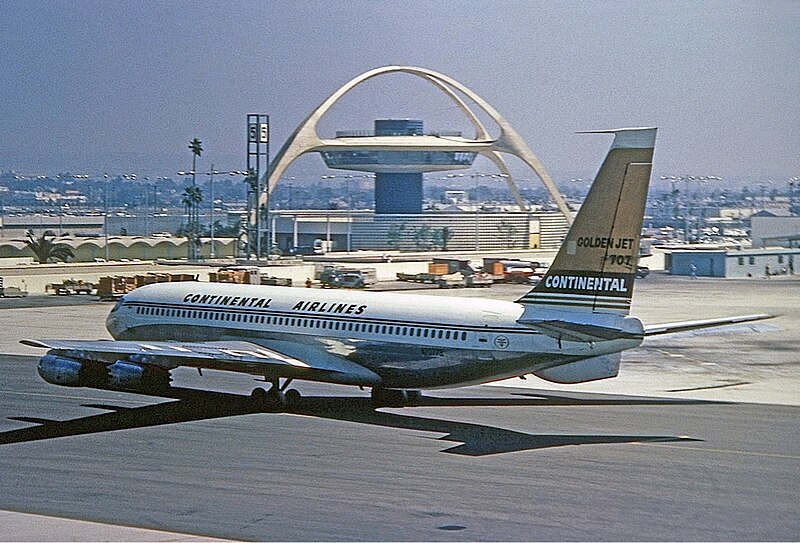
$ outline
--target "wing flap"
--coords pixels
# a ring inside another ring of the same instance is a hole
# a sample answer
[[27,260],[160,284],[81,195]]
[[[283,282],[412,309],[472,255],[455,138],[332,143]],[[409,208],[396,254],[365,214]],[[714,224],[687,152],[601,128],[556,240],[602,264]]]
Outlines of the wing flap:
[[156,365],[170,369],[181,366],[230,371],[276,377],[287,377],[337,383],[370,386],[379,383],[380,379],[376,374],[365,368],[341,357],[322,356],[318,358],[310,357],[304,360],[248,341],[194,342],[132,341],[99,340],[95,341],[70,340],[21,340],[24,345],[54,350],[78,359],[104,360],[110,357],[123,356],[132,362]]

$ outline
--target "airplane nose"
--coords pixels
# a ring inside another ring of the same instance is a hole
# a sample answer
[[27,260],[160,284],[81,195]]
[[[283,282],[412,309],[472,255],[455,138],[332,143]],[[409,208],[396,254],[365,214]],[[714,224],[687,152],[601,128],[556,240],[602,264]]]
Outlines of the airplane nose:
[[119,318],[112,314],[106,319],[106,328],[113,338],[117,339],[120,335],[124,328],[121,323]]

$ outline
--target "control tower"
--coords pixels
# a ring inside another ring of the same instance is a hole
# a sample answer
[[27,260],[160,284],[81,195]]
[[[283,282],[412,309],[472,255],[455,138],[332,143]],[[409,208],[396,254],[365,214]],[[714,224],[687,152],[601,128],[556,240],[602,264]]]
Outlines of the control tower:
[[[347,149],[319,151],[329,168],[335,169],[371,172],[375,174],[375,214],[418,214],[422,212],[423,192],[423,173],[470,168],[478,153],[465,151],[437,150],[429,144],[431,139],[461,138],[461,132],[441,132],[425,134],[423,130],[423,121],[408,119],[379,119],[374,121],[374,132],[360,131],[338,131],[334,141],[348,141]],[[387,148],[398,149],[398,145],[407,150],[388,150]]]

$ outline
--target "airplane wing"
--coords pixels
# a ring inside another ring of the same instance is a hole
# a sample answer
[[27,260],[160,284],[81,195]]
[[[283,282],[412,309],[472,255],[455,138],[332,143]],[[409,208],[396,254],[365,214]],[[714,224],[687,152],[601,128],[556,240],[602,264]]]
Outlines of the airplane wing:
[[379,376],[369,370],[342,357],[326,356],[311,356],[304,360],[283,353],[248,341],[188,342],[87,340],[21,340],[24,345],[46,348],[77,360],[90,360],[111,364],[119,357],[138,364],[157,366],[166,369],[173,369],[180,366],[240,372],[267,377],[284,377],[351,385],[372,386],[380,382]]
[[774,315],[764,314],[756,314],[752,315],[748,315],[724,318],[718,318],[702,320],[677,322],[644,326],[645,337],[657,335],[674,333],[706,328],[737,324],[767,319],[774,318]]

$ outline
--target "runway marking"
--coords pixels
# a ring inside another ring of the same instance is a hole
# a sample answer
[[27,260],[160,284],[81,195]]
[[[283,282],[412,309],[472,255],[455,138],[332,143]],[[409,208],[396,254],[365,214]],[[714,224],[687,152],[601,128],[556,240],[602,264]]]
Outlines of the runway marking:
[[717,453],[738,455],[759,457],[776,458],[794,460],[800,460],[800,455],[788,455],[772,453],[754,452],[742,451],[725,449],[707,448],[687,446],[642,442],[635,442],[634,445],[642,445],[646,446],[668,448],[707,452],[713,452]]
[[[9,394],[25,396],[49,397],[56,398],[73,399],[87,401],[89,400],[94,401],[108,401],[109,398],[90,397],[70,396],[58,394],[23,392],[8,390],[0,390],[0,394]],[[114,402],[118,402],[134,404],[140,404],[144,402],[139,401],[120,399],[114,398]]]

